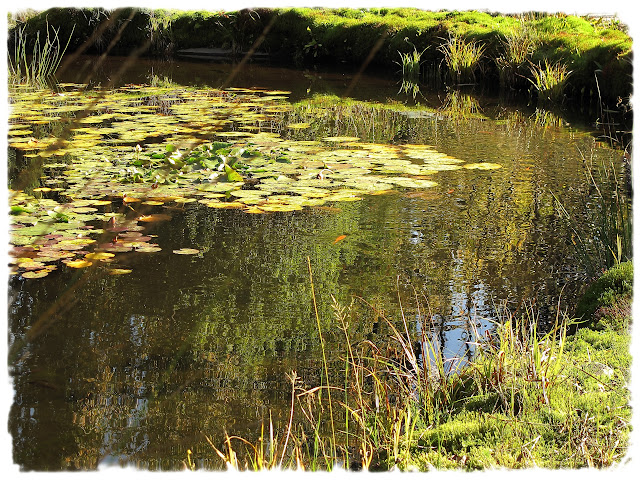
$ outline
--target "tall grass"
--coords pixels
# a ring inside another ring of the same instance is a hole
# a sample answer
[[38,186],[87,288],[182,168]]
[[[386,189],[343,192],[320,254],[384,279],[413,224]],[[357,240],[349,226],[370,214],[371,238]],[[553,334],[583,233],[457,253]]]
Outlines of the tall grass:
[[[322,403],[303,402],[321,391],[322,386],[298,393],[296,398],[313,430],[313,438],[306,437],[302,428],[296,432],[291,429],[291,416],[284,442],[277,439],[270,423],[268,449],[262,439],[255,445],[234,437],[227,437],[223,453],[214,446],[230,469],[266,470],[280,467],[315,470],[330,470],[339,466],[347,469],[382,470],[399,469],[405,471],[417,469],[418,447],[433,432],[443,427],[469,403],[515,418],[526,408],[540,409],[551,402],[551,389],[563,379],[567,320],[559,314],[550,329],[542,334],[538,329],[538,319],[531,305],[516,315],[503,307],[494,332],[482,336],[474,329],[475,337],[470,339],[476,351],[475,358],[464,363],[457,357],[446,358],[431,336],[428,320],[432,314],[418,313],[424,325],[416,331],[412,331],[402,309],[399,319],[390,319],[364,301],[365,307],[373,310],[389,329],[388,343],[376,345],[369,341],[353,342],[348,325],[355,320],[356,308],[342,306],[333,298],[334,323],[344,336],[344,386],[333,388],[343,393],[338,405],[342,408],[340,446],[336,445],[335,432],[323,435],[315,425],[323,409]],[[232,439],[243,443],[250,458],[243,464],[238,459],[238,450],[231,445]],[[433,454],[447,440],[444,434],[429,441],[428,450]],[[311,412],[311,404],[318,412]]]
[[485,46],[475,41],[467,41],[458,36],[452,36],[437,48],[443,55],[448,71],[449,78],[454,84],[475,83],[476,80],[475,73],[480,67],[480,61],[484,55]]
[[426,49],[419,53],[415,47],[412,53],[406,53],[398,52],[400,56],[400,62],[396,62],[402,67],[402,75],[404,80],[415,81],[419,78],[422,61],[421,59]]
[[13,52],[8,54],[9,85],[25,85],[41,87],[53,78],[71,39],[72,31],[66,44],[62,46],[58,33],[60,29],[50,28],[47,23],[46,38],[41,42],[40,32],[37,32],[33,46],[33,50],[29,51],[29,43],[23,27],[15,29],[14,46]]
[[572,73],[567,66],[561,63],[550,63],[545,59],[544,65],[531,63],[529,68],[532,78],[528,79],[539,93],[539,99],[543,102],[557,103],[562,101],[564,92],[568,78]]
[[496,58],[496,63],[499,73],[501,86],[504,88],[512,88],[517,89],[521,87],[523,83],[526,84],[527,68],[527,64],[536,48],[539,43],[539,37],[532,28],[522,21],[519,27],[512,32],[508,33],[501,42],[503,54]]
[[630,192],[625,180],[625,175],[615,163],[613,159],[598,161],[593,156],[588,157],[580,150],[583,162],[586,185],[582,199],[583,211],[591,211],[593,220],[586,224],[577,218],[577,212],[569,211],[564,207],[561,199],[554,195],[556,206],[571,232],[571,241],[574,246],[578,258],[590,279],[594,279],[604,271],[624,261],[632,260],[632,208],[630,198]]

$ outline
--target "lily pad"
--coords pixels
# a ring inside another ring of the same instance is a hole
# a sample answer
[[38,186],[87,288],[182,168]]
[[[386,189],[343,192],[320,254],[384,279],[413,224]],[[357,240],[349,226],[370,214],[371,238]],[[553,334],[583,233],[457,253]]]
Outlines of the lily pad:
[[487,162],[483,163],[472,163],[463,165],[464,168],[468,169],[489,170],[502,168],[502,166],[498,164]]
[[65,263],[68,267],[75,268],[85,268],[90,266],[94,263],[89,261],[83,260],[72,260],[70,261],[66,261]]
[[174,255],[175,254],[186,255],[191,255],[196,254],[200,252],[200,250],[191,248],[180,248],[182,249],[173,250]]
[[42,269],[44,270],[28,271],[24,272],[20,275],[24,278],[31,279],[42,278],[47,276],[50,272],[50,270],[46,269]]
[[323,137],[322,140],[328,142],[337,143],[356,142],[360,140],[360,138],[358,137],[342,136],[326,136],[328,137]]
[[131,269],[115,268],[111,268],[113,269],[109,269],[108,272],[111,275],[123,275],[131,273],[132,271]]

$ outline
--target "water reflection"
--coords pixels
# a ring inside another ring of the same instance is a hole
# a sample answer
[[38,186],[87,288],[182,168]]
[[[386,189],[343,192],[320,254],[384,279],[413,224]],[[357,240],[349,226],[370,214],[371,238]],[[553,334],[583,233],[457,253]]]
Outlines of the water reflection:
[[[304,135],[356,135],[370,141],[423,143],[468,162],[499,162],[504,168],[489,171],[455,170],[438,173],[438,186],[424,191],[403,191],[289,213],[254,216],[238,211],[212,210],[193,202],[172,213],[171,219],[149,230],[163,251],[119,257],[134,272],[124,277],[107,276],[99,268],[80,273],[64,270],[39,281],[11,278],[9,324],[15,396],[8,423],[14,442],[14,461],[27,470],[93,469],[101,463],[129,462],[147,469],[180,469],[189,448],[203,467],[222,468],[221,462],[203,435],[220,445],[224,431],[254,439],[269,418],[281,429],[288,419],[290,387],[286,375],[294,370],[309,386],[320,383],[321,358],[307,268],[310,258],[320,316],[332,362],[339,364],[344,345],[331,306],[331,295],[347,306],[357,296],[381,309],[389,319],[414,318],[415,335],[426,333],[451,369],[472,356],[474,333],[490,330],[501,302],[534,299],[552,314],[559,300],[577,293],[580,269],[567,226],[557,217],[551,192],[560,192],[567,202],[578,202],[583,175],[576,147],[593,150],[591,138],[548,121],[538,125],[517,113],[484,111],[481,119],[473,99],[451,96],[447,107],[458,115],[406,115],[395,110],[364,104],[332,105],[330,112],[350,121],[319,124]],[[360,302],[351,340],[385,342],[389,335],[370,308]],[[282,119],[282,124],[307,121],[319,113],[301,102]],[[200,250],[200,256],[172,255],[172,250],[188,246]],[[51,313],[51,308],[61,297],[70,300],[62,314]],[[610,158],[611,151],[594,149],[596,157]],[[36,336],[31,326],[43,325]],[[558,283],[569,286],[561,293]]]

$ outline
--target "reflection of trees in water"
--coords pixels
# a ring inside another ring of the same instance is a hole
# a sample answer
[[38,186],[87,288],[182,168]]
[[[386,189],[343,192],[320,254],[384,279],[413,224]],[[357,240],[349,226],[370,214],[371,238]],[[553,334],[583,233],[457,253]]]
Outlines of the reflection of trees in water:
[[[383,137],[402,127],[412,141],[435,143],[438,149],[467,161],[483,160],[500,162],[504,168],[489,173],[439,172],[439,186],[418,195],[394,194],[336,206],[342,210],[310,209],[294,214],[258,216],[188,207],[170,222],[153,228],[164,251],[147,257],[121,257],[136,268],[127,278],[93,276],[75,295],[73,307],[24,348],[13,369],[16,398],[10,414],[16,462],[31,468],[93,468],[104,456],[123,457],[149,468],[179,468],[188,447],[211,463],[218,460],[199,432],[221,437],[222,429],[252,438],[271,411],[275,423],[287,420],[289,387],[285,374],[294,369],[310,386],[318,383],[320,372],[318,339],[311,306],[306,257],[311,259],[321,319],[332,361],[339,365],[344,339],[333,323],[330,294],[346,305],[354,294],[384,310],[387,318],[398,319],[401,300],[407,318],[426,319],[424,304],[419,317],[417,303],[427,300],[432,314],[414,333],[427,329],[443,360],[471,358],[474,329],[486,330],[496,302],[506,299],[538,298],[539,304],[556,307],[558,278],[570,284],[575,274],[573,254],[568,247],[566,225],[557,219],[549,192],[578,184],[582,179],[566,149],[567,141],[582,141],[557,131],[535,129],[511,118],[502,126],[488,127],[486,121],[466,119],[464,127],[442,118],[416,118],[380,111],[355,126],[375,125]],[[20,338],[75,279],[61,271],[54,277],[36,282],[12,279],[9,322],[12,342]],[[389,333],[362,307],[350,333],[355,342],[366,339],[385,342]],[[203,251],[202,258],[187,258],[164,252],[189,245]],[[345,111],[332,134],[350,135]],[[343,242],[333,243],[339,235],[347,235]]]

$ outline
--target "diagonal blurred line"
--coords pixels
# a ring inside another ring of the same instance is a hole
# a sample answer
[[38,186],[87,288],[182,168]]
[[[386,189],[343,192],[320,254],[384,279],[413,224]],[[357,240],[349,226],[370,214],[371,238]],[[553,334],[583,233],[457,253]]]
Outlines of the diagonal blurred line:
[[263,42],[265,40],[266,36],[274,24],[277,17],[274,14],[269,23],[265,27],[262,33],[254,43],[249,50],[238,64],[232,71],[227,78],[220,87],[221,90],[227,87],[240,71],[244,65],[253,55],[257,49]]
[[[75,51],[67,56],[63,61],[58,70],[58,72],[62,73],[81,55],[116,21],[122,12],[122,9],[116,9],[110,15],[107,20],[103,21],[87,40]],[[119,40],[122,31],[129,23],[137,11],[138,10],[134,9],[127,20],[118,33],[117,37]],[[114,43],[113,40],[105,53],[105,54],[113,47]]]
[[354,77],[344,94],[345,97],[348,97],[359,81],[364,71],[369,64],[383,45],[388,33],[387,31],[383,32],[370,51],[367,57],[364,61],[356,75]]

